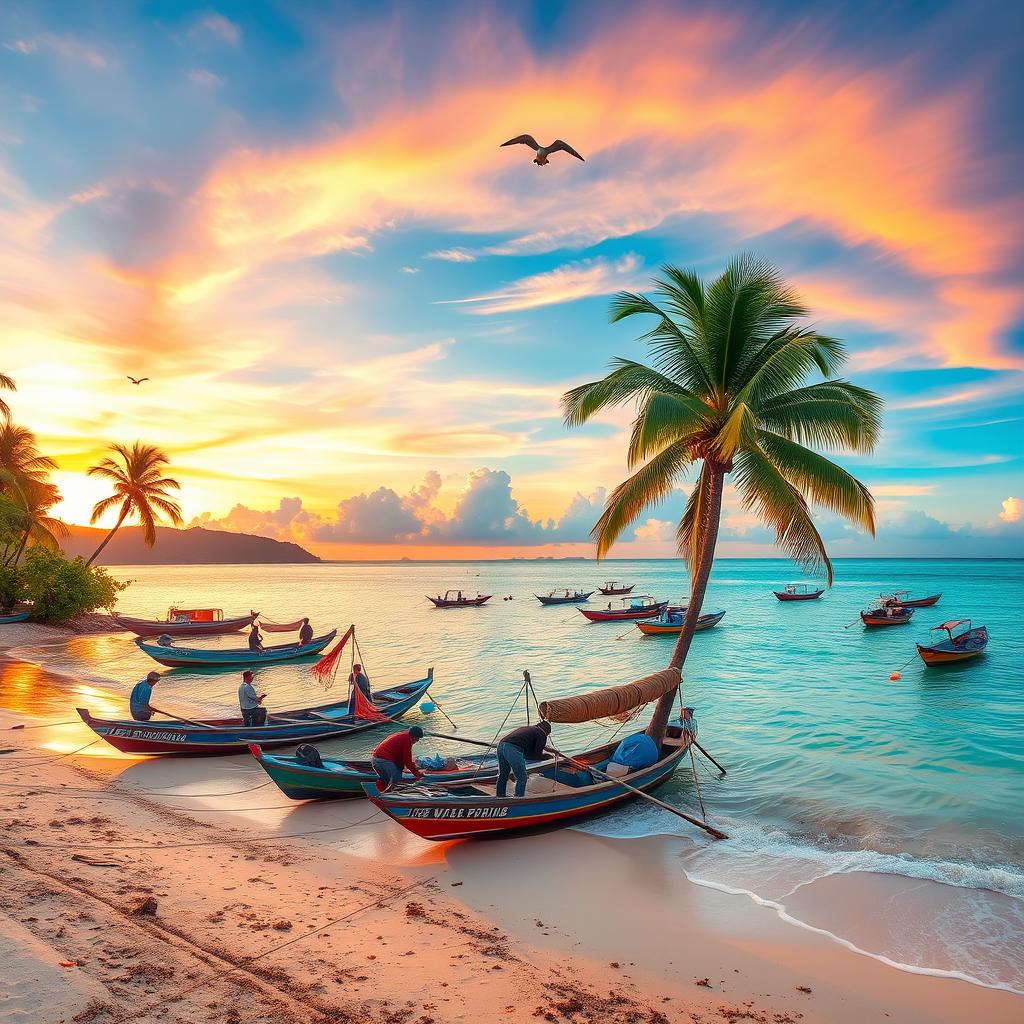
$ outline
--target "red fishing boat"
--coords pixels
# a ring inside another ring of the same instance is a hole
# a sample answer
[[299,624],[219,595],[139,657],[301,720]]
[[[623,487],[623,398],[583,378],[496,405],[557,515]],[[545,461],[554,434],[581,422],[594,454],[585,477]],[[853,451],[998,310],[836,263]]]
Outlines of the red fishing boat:
[[631,593],[636,584],[626,586],[622,581],[607,581],[603,586],[599,587],[600,593],[606,596],[617,596]]
[[938,602],[941,597],[941,593],[919,598],[911,598],[910,591],[904,590],[896,592],[891,595],[882,595],[883,600],[892,600],[903,607],[912,608],[928,607],[933,606]]
[[[989,640],[989,635],[985,626],[973,628],[970,619],[946,621],[933,628],[933,632],[943,637],[931,645],[916,644],[918,653],[926,665],[946,664],[968,660],[981,654],[985,649]],[[954,632],[959,627],[966,627],[958,632]]]
[[773,591],[779,601],[804,601],[815,600],[821,597],[824,592],[824,588],[818,588],[813,584],[799,582],[786,585],[783,591]]
[[590,609],[578,609],[588,620],[596,622],[607,621],[626,621],[653,618],[661,613],[668,606],[668,601],[659,602],[649,595],[622,598],[622,608],[614,609],[610,602],[607,609],[596,610]]
[[431,601],[437,608],[478,607],[483,605],[494,595],[482,595],[478,594],[472,598],[463,594],[461,590],[450,590],[445,593],[444,597],[427,595],[427,599]]
[[218,608],[186,609],[171,607],[164,620],[151,620],[111,613],[112,620],[124,629],[142,636],[168,635],[176,637],[229,634],[250,626],[260,613],[251,611],[248,615],[225,618],[223,610]]
[[883,601],[881,606],[860,612],[860,616],[865,626],[872,627],[890,626],[909,623],[914,613],[914,609],[905,607],[891,601]]

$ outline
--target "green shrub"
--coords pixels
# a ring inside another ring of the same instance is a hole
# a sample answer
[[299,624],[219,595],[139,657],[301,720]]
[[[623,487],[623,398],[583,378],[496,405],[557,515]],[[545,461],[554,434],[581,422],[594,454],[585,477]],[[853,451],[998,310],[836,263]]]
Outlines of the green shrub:
[[69,561],[61,552],[34,546],[27,551],[20,573],[24,583],[24,597],[34,603],[33,618],[52,624],[62,623],[97,609],[111,607],[115,602],[118,594],[130,584],[114,580],[102,567],[86,565],[81,556]]
[[0,566],[0,614],[9,613],[25,598],[25,584],[21,572],[13,566]]

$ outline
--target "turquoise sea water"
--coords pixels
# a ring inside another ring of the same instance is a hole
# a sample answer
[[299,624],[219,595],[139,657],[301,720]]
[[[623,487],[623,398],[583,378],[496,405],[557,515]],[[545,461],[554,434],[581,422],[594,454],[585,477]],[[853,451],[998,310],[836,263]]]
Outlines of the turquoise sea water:
[[[726,609],[721,625],[695,637],[685,671],[685,697],[697,710],[701,741],[729,770],[724,780],[701,768],[698,776],[709,815],[732,835],[730,842],[709,845],[668,814],[641,802],[584,826],[618,838],[679,833],[679,870],[702,883],[751,894],[786,916],[907,968],[962,974],[976,981],[1024,991],[1024,646],[1020,627],[1024,561],[847,560],[836,563],[836,585],[817,602],[782,604],[770,592],[795,576],[784,560],[722,560],[716,564],[704,609]],[[127,614],[162,615],[170,603],[222,606],[227,614],[258,608],[279,622],[309,614],[318,632],[356,622],[364,661],[376,683],[413,679],[434,665],[437,696],[465,734],[489,738],[505,716],[528,668],[540,698],[633,679],[666,664],[673,639],[644,637],[626,624],[588,624],[574,607],[541,607],[532,595],[560,587],[592,588],[611,575],[638,584],[634,593],[679,599],[689,586],[679,562],[541,562],[117,568],[114,574],[134,581],[119,605]],[[121,695],[152,666],[125,635],[79,639],[45,652],[46,663]],[[992,639],[985,656],[960,666],[925,669],[913,646],[937,622],[962,616],[988,626]],[[175,672],[160,683],[161,704],[186,713],[229,706],[238,682],[231,676]],[[865,630],[857,613],[873,596],[896,589],[943,594],[938,606],[918,610],[909,626]],[[884,878],[885,920],[864,935],[862,921],[827,886],[839,875]],[[263,669],[260,682],[277,708],[323,700],[295,664]],[[496,595],[481,609],[435,610],[423,597],[450,588]],[[557,726],[556,739],[566,749],[582,748],[610,734],[603,726]],[[698,801],[690,771],[680,771],[659,795],[692,809]],[[356,737],[336,748],[361,754],[373,741]],[[38,709],[45,718],[66,712],[55,704]]]

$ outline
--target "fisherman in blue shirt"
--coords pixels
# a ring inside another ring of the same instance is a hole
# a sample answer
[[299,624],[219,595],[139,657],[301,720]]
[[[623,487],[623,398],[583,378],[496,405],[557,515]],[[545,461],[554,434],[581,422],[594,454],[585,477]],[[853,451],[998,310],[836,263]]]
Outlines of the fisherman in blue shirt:
[[144,680],[139,681],[132,689],[129,700],[132,719],[140,721],[149,721],[155,711],[149,704],[153,687],[160,677],[156,671],[151,671]]

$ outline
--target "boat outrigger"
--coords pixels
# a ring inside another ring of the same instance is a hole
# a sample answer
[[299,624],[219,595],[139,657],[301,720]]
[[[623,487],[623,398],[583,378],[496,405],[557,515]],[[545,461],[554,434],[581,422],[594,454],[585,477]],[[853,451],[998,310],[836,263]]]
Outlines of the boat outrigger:
[[427,595],[428,599],[438,608],[477,607],[484,605],[494,595],[478,595],[474,598],[464,596],[462,590],[447,590],[443,598],[439,595],[435,597]]
[[773,591],[779,601],[787,602],[816,600],[822,596],[824,589],[810,583],[802,582],[788,583],[782,591]]
[[608,596],[618,596],[631,593],[636,584],[628,585],[620,581],[607,581],[599,589],[601,594]]
[[[682,631],[687,611],[686,607],[669,607],[655,619],[637,622],[637,627],[644,635],[679,635]],[[725,609],[707,613],[701,613],[697,620],[695,633],[713,628],[725,616]]]
[[614,609],[609,601],[608,609],[579,609],[580,613],[585,616],[588,620],[596,622],[605,621],[627,621],[653,618],[662,613],[668,605],[668,601],[659,601],[648,595],[630,597],[621,599],[622,608]]
[[540,595],[534,595],[542,605],[558,605],[582,603],[588,600],[594,592],[571,591],[567,589],[555,590],[544,596]]
[[303,658],[320,654],[337,635],[336,629],[329,633],[315,638],[308,643],[292,643],[269,646],[257,651],[246,648],[227,649],[179,647],[171,643],[163,643],[159,641],[174,639],[169,637],[155,637],[137,638],[135,642],[139,649],[159,663],[168,667],[190,667],[203,668],[220,667],[231,668],[244,665],[266,665]]
[[[931,645],[916,644],[918,653],[926,665],[946,664],[968,660],[983,653],[989,641],[989,635],[986,626],[972,627],[971,619],[960,619],[942,623],[932,628],[932,632],[940,637]],[[965,627],[957,632],[958,627]]]
[[245,753],[253,743],[268,748],[318,741],[365,731],[400,717],[410,710],[428,690],[433,680],[432,667],[423,679],[374,693],[372,700],[375,711],[382,717],[362,718],[350,713],[348,699],[323,705],[271,713],[264,726],[246,726],[240,717],[196,720],[176,718],[160,721],[112,720],[95,717],[85,708],[76,709],[83,720],[98,736],[123,753],[139,755],[200,756]]
[[[562,825],[601,812],[645,793],[667,780],[688,753],[694,735],[679,724],[670,724],[655,762],[643,768],[623,768],[620,775],[609,774],[616,770],[610,763],[618,743],[607,743],[569,758],[553,750],[551,759],[530,765],[525,796],[497,797],[494,784],[477,783],[442,787],[423,784],[393,789],[383,794],[372,784],[363,785],[368,798],[403,827],[426,840],[444,840],[501,837],[529,830]],[[609,687],[597,692],[540,703],[541,717],[553,723],[582,723],[615,714],[625,714],[680,687],[680,672],[669,668],[622,686]],[[725,835],[703,822],[686,817],[720,839]]]
[[248,626],[259,616],[259,612],[251,612],[247,615],[225,618],[222,610],[218,608],[194,609],[182,609],[171,607],[165,620],[151,620],[111,613],[111,617],[117,625],[142,637],[162,635],[178,636],[221,635],[239,631]]

